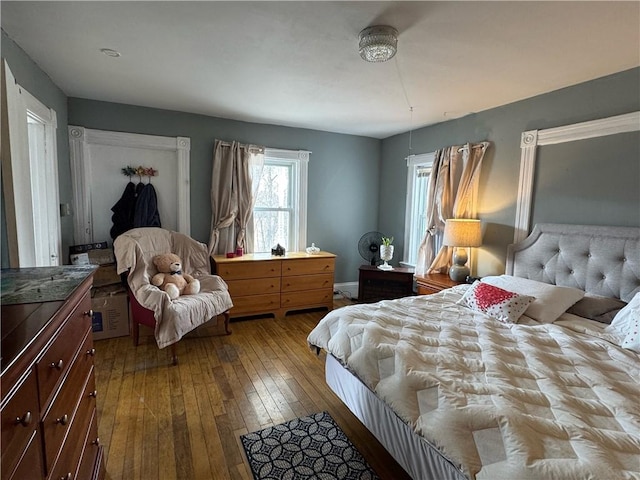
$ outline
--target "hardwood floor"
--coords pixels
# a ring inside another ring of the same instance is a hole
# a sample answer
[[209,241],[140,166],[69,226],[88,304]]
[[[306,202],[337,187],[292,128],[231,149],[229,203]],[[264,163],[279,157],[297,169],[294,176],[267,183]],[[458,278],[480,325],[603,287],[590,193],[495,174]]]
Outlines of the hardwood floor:
[[[318,356],[307,347],[306,336],[327,311],[323,310],[288,315],[281,318],[268,317],[231,321],[232,335],[224,336],[222,325],[204,325],[177,343],[178,366],[171,366],[169,349],[158,350],[150,330],[141,330],[141,345],[134,347],[129,336],[97,341],[95,360],[100,440],[105,449],[107,479],[141,479],[253,479],[238,436],[301,416],[327,410],[382,479],[404,480],[410,478],[329,388],[324,381],[324,352]],[[346,304],[346,299],[336,302],[336,307]]]

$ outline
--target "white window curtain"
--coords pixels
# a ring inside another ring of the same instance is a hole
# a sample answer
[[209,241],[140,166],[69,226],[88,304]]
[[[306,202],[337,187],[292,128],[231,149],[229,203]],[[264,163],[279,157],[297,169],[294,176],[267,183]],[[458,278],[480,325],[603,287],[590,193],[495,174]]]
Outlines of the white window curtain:
[[436,239],[443,234],[446,219],[453,218],[476,218],[476,198],[482,161],[490,142],[482,142],[477,144],[468,143],[463,146],[451,146],[436,151],[428,190],[427,213],[427,229],[418,251],[418,258],[415,270],[416,276],[436,272],[445,273],[451,265],[451,254],[450,247],[441,246],[436,256]]
[[247,225],[250,220],[253,207],[255,189],[252,183],[251,172],[257,170],[251,167],[262,162],[264,148],[253,145],[243,145],[236,141],[230,142],[215,140],[212,167],[211,200],[212,217],[211,222],[211,232],[209,244],[209,254],[214,255],[235,251],[237,247],[241,247],[249,253],[251,246],[245,241],[252,236],[247,234]]

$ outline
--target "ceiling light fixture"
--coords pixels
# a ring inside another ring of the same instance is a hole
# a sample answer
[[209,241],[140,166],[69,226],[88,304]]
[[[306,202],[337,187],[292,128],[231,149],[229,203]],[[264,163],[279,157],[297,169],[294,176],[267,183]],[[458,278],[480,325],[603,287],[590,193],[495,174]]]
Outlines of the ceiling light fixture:
[[395,28],[388,26],[372,26],[366,28],[359,33],[359,51],[360,55],[365,61],[372,62],[384,62],[389,60],[395,55],[397,48],[397,37],[398,33]]
[[106,48],[101,48],[100,51],[101,52],[106,55],[112,57],[116,57],[116,58],[121,56],[120,52],[117,51],[112,49]]

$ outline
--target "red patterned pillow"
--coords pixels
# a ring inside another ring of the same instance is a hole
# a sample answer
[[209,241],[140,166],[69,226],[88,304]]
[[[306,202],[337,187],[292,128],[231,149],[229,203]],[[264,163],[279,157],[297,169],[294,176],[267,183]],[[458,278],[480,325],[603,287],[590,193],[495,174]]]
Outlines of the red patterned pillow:
[[457,303],[468,307],[475,311],[484,313],[500,321],[507,323],[516,323],[520,317],[534,299],[534,297],[517,294],[486,283],[476,281],[465,293],[462,298]]

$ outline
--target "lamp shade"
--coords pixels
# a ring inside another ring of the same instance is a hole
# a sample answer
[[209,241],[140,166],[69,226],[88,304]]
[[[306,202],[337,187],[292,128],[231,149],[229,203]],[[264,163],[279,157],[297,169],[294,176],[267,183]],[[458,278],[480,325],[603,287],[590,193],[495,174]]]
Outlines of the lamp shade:
[[447,246],[462,247],[476,247],[481,246],[482,242],[481,224],[480,220],[474,219],[448,219],[445,223],[444,235],[443,240],[443,244]]

